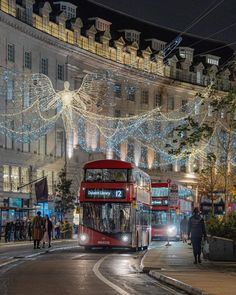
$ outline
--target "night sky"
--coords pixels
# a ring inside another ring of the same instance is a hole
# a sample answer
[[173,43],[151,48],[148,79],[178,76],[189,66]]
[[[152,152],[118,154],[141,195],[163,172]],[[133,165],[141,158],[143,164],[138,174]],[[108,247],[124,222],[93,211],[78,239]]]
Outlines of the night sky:
[[[116,10],[124,12],[137,18],[145,20],[162,26],[167,27],[181,31],[186,31],[189,33],[200,36],[223,41],[229,44],[235,42],[231,46],[236,49],[236,0],[89,0],[92,2],[103,4]],[[210,10],[218,4],[220,4],[200,21],[190,29],[188,28],[195,20],[197,18],[207,11]],[[223,30],[225,31],[218,32],[218,31]],[[227,30],[226,27],[230,27]]]

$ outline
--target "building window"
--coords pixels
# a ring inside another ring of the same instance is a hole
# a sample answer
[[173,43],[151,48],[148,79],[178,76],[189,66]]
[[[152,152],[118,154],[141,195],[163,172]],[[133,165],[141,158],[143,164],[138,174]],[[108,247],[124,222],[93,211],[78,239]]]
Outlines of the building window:
[[15,62],[15,48],[14,44],[8,44],[8,61],[13,62]]
[[7,101],[12,101],[14,98],[14,81],[10,79],[8,79],[7,82]]
[[127,41],[135,42],[139,43],[139,32],[133,31],[126,31],[125,33],[125,37]]
[[48,75],[48,59],[46,58],[42,58],[41,61],[41,72],[46,75]]
[[54,176],[54,172],[50,171],[48,171],[47,174],[48,192],[51,196],[54,192],[55,187]]
[[132,86],[128,86],[127,89],[127,99],[131,101],[135,101],[135,87]]
[[23,107],[29,107],[30,103],[29,89],[29,85],[25,84],[23,86]]
[[116,118],[117,117],[121,117],[121,110],[118,110],[116,109],[114,114]]
[[9,191],[11,190],[10,179],[10,166],[6,165],[3,165],[3,191]]
[[174,110],[174,97],[168,97],[168,101],[166,102],[168,102],[167,106],[168,110]]
[[43,15],[43,26],[44,28],[48,27],[49,21],[49,17],[45,15]]
[[132,161],[134,158],[134,144],[132,142],[128,142],[127,149],[127,157],[128,161]]
[[195,103],[194,107],[194,111],[195,115],[199,115],[200,111],[200,107],[199,103]]
[[30,5],[26,7],[25,18],[26,23],[31,24],[32,24],[32,10],[33,12],[32,5],[31,7]]
[[148,90],[142,90],[141,95],[141,103],[144,104],[148,104],[149,102],[149,94]]
[[217,59],[211,58],[207,58],[207,63],[210,64],[218,66],[219,65],[219,61]]
[[[21,167],[21,186],[25,185],[25,184],[29,183],[29,169],[25,167]],[[21,188],[21,192],[25,193],[29,193],[30,189],[30,187],[28,186],[23,187]]]
[[188,101],[186,100],[182,100],[181,111],[183,112],[187,112],[187,105]]
[[140,162],[145,165],[146,165],[147,161],[147,147],[142,146],[141,149],[141,153]]
[[[5,147],[8,149],[14,149],[14,139],[10,137],[10,134],[5,133]],[[14,125],[15,125],[13,120],[11,121],[10,122],[10,129],[14,131],[15,127],[14,129]]]
[[63,155],[63,144],[64,146],[63,140],[64,136],[63,138],[63,131],[57,131],[56,134],[56,157],[62,157]]
[[19,190],[17,189],[20,185],[19,169],[20,168],[16,166],[12,166],[11,169],[11,173],[10,177],[11,181],[11,189],[13,192],[17,192]]
[[64,37],[64,26],[61,22],[59,25],[59,35],[60,37]]
[[208,105],[208,116],[211,117],[213,116],[213,107],[210,105]]
[[180,49],[179,53],[181,57],[185,59],[192,60],[193,55],[192,51],[191,51],[187,49],[181,48],[183,49]]
[[32,68],[32,61],[31,52],[25,52],[24,57],[24,67],[30,69]]
[[64,81],[64,65],[58,65],[57,72],[57,76],[58,80],[60,80]]
[[122,88],[121,84],[117,83],[114,85],[114,96],[120,98],[121,98],[122,94]]
[[162,98],[161,94],[156,94],[154,100],[154,107],[161,107],[162,105]]
[[198,85],[199,84],[203,83],[202,82],[201,72],[199,71],[197,71],[196,77]]

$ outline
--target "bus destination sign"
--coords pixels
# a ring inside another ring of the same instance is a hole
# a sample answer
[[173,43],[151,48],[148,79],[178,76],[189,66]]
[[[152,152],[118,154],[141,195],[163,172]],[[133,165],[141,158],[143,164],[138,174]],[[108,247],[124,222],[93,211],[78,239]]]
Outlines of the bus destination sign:
[[97,199],[95,198],[102,199],[121,199],[125,198],[125,194],[123,189],[86,189],[86,198]]

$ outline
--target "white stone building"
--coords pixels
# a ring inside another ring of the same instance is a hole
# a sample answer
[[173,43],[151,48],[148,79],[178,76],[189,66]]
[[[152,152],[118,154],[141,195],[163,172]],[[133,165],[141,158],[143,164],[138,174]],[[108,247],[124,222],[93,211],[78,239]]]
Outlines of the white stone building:
[[[63,90],[65,80],[69,81],[71,89],[78,89],[85,74],[94,72],[99,69],[109,69],[120,73],[112,98],[115,102],[115,106],[110,110],[110,115],[117,116],[125,116],[152,109],[159,105],[165,112],[182,107],[184,112],[184,105],[214,79],[221,90],[226,91],[232,87],[234,83],[230,78],[230,71],[225,69],[218,78],[220,56],[217,55],[217,50],[211,52],[211,48],[217,47],[214,42],[208,44],[210,54],[198,54],[196,59],[194,55],[195,48],[188,47],[194,41],[190,37],[186,37],[186,43],[176,48],[168,57],[168,63],[164,62],[161,51],[174,37],[173,32],[169,33],[158,28],[153,27],[153,37],[150,32],[151,26],[130,19],[128,27],[127,17],[119,15],[104,8],[98,7],[95,14],[94,5],[85,0],[79,1],[70,1],[0,0],[0,67],[17,72],[34,73],[43,73],[50,78],[56,90]],[[107,156],[103,153],[88,153],[79,147],[76,136],[70,141],[65,149],[65,138],[63,123],[59,119],[52,131],[35,142],[25,143],[18,143],[2,134],[0,136],[0,202],[1,214],[0,219],[4,220],[13,216],[22,218],[28,211],[21,210],[19,214],[14,209],[7,212],[4,208],[33,209],[35,201],[33,186],[27,186],[18,191],[17,187],[45,175],[47,176],[50,196],[52,195],[57,173],[65,165],[65,150],[71,152],[67,155],[68,169],[70,175],[74,181],[75,190],[77,190],[82,176],[81,167],[86,161]],[[169,178],[177,182],[193,186],[197,183],[192,162],[182,167],[175,165],[163,166],[153,168],[152,164],[155,156],[151,150],[146,150],[146,157],[147,169],[154,179],[164,181]],[[11,98],[7,99],[4,95],[0,93],[0,111],[4,112],[11,104]],[[88,132],[86,136],[87,145],[95,150],[103,141],[95,141]],[[121,146],[120,157],[124,160],[127,154],[127,148]],[[135,82],[138,86],[133,93],[128,93],[127,88]],[[224,53],[226,58],[232,50],[228,48]],[[118,18],[122,18],[123,25],[119,27]]]

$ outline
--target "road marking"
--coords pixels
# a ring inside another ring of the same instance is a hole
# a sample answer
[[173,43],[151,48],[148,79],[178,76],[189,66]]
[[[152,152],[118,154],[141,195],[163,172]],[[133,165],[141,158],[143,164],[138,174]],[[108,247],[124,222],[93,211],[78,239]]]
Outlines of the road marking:
[[[79,246],[71,246],[67,247],[60,247],[48,250],[46,250],[35,253],[25,256],[24,257],[25,259],[29,258],[33,258],[50,252],[54,252],[64,250],[70,249],[79,248]],[[21,260],[18,258],[10,257],[7,259],[11,259],[10,260],[3,263],[0,263],[0,268],[1,268],[7,265],[12,264]]]
[[13,259],[13,260],[5,262],[0,264],[0,268],[9,264],[11,264],[18,261],[20,259]]
[[94,265],[93,270],[94,273],[99,279],[112,288],[120,294],[123,295],[129,295],[131,294],[127,292],[121,288],[110,281],[106,278],[100,273],[99,268],[102,263],[109,255],[106,256],[102,258]]

